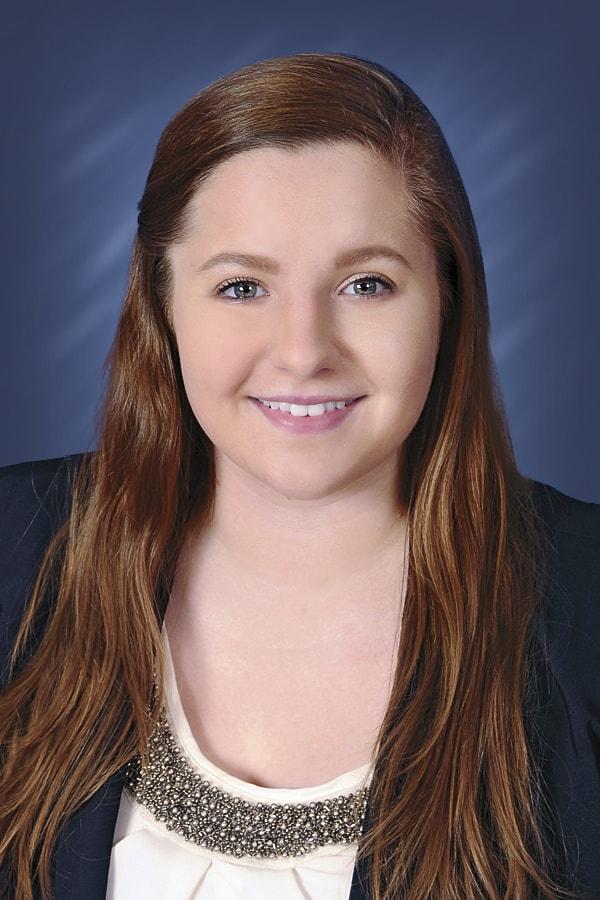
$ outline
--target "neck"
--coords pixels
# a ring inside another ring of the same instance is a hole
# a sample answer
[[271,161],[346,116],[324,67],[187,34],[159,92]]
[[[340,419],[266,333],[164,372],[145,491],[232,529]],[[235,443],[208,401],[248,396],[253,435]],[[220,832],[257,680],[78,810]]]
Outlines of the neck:
[[273,627],[314,623],[315,619],[342,621],[376,613],[379,604],[390,604],[390,595],[396,596],[402,582],[407,518],[394,493],[395,469],[390,463],[385,470],[349,491],[315,499],[287,498],[248,477],[247,473],[230,463],[221,465],[212,521],[200,534],[191,527],[179,562],[173,590],[191,618],[195,618],[201,597],[205,615],[214,614],[222,627],[231,627],[231,622],[270,622]]

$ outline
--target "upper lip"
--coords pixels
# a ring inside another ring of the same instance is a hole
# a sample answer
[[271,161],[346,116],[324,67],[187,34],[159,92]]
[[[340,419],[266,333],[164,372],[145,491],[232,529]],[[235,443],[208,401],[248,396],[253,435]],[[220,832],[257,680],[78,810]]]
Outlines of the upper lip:
[[269,397],[269,396],[252,397],[255,399],[260,399],[272,402],[283,402],[301,405],[309,405],[342,400],[347,401],[360,399],[360,395],[352,395],[348,396],[332,394],[324,395],[312,395],[303,397],[298,395],[292,395],[280,394]]

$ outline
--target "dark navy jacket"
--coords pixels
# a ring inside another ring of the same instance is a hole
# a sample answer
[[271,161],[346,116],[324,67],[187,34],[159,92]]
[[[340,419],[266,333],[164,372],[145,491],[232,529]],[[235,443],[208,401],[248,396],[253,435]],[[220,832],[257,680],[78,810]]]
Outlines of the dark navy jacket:
[[[544,483],[534,482],[537,509],[551,542],[549,561],[551,575],[543,606],[543,624],[550,661],[540,674],[547,691],[532,714],[531,724],[541,737],[539,761],[557,818],[552,834],[561,834],[573,861],[574,879],[569,884],[584,892],[590,900],[600,900],[600,505],[575,499]],[[55,530],[68,514],[70,495],[68,474],[74,471],[82,455],[69,456],[0,468],[0,672],[4,680],[7,659],[44,550]],[[104,900],[114,831],[124,777],[122,770],[109,779],[65,824],[58,839],[53,877],[56,900]],[[355,868],[350,900],[367,900],[366,867],[361,861]]]

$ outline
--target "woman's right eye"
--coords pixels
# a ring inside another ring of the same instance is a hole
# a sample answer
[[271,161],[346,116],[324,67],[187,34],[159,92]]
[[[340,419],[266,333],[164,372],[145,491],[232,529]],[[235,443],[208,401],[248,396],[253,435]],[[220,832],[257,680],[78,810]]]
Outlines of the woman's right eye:
[[260,283],[255,279],[239,276],[234,278],[229,279],[224,282],[216,289],[216,293],[234,302],[245,302],[246,300],[255,299],[255,294],[242,293],[233,296],[225,293],[232,288],[237,288],[238,285],[260,287]]

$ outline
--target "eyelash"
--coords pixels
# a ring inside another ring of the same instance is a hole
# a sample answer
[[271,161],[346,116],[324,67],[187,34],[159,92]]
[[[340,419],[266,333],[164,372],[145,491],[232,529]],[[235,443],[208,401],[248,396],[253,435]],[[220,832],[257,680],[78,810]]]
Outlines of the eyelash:
[[[393,286],[390,281],[374,273],[366,273],[351,280],[345,287],[360,281],[376,281],[384,286],[384,290],[377,295],[369,294],[361,295],[365,297],[380,296],[393,290]],[[225,291],[232,285],[240,283],[248,283],[263,287],[259,281],[251,277],[241,276],[237,276],[228,279],[216,288],[216,293],[223,296]],[[226,301],[233,303],[245,303],[259,298],[250,297],[245,299],[239,298],[225,297]],[[355,297],[361,297],[357,293]]]

